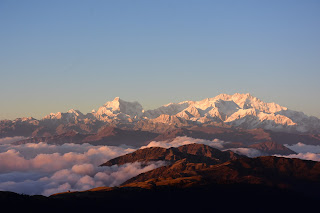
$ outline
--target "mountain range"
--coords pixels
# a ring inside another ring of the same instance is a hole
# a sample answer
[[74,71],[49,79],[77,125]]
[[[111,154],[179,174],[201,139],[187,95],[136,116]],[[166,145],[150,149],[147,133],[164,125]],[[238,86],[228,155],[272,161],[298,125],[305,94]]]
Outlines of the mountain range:
[[178,103],[171,103],[152,110],[144,110],[142,106],[137,102],[128,102],[117,97],[112,101],[108,101],[96,111],[84,114],[77,110],[72,109],[66,112],[51,113],[39,120],[31,117],[27,118],[18,118],[14,120],[4,120],[0,121],[0,137],[19,136],[46,136],[63,133],[72,130],[82,133],[96,133],[103,126],[108,125],[120,128],[149,131],[160,133],[177,128],[183,127],[188,128],[196,126],[211,126],[232,127],[248,129],[252,129],[261,128],[278,132],[301,133],[313,133],[318,134],[320,130],[320,119],[312,116],[308,116],[301,112],[290,110],[275,103],[266,103],[248,93],[244,94],[235,93],[234,95],[221,94],[215,97],[206,99],[199,101],[185,101]]

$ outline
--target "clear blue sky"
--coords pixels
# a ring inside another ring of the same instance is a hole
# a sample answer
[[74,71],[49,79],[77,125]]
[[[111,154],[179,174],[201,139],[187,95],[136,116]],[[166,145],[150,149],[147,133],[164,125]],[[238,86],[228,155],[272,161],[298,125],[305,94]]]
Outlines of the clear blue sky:
[[97,108],[105,102],[117,96],[129,101],[137,100],[147,109],[154,108],[164,104],[186,100],[198,100],[224,93],[249,93],[267,102],[275,102],[294,110],[302,111],[309,115],[320,116],[320,1],[286,0],[244,1],[166,0],[136,0],[84,1],[74,0],[36,1],[0,0],[0,119],[27,116],[39,118],[51,112],[66,111],[71,108],[76,108],[85,113]]

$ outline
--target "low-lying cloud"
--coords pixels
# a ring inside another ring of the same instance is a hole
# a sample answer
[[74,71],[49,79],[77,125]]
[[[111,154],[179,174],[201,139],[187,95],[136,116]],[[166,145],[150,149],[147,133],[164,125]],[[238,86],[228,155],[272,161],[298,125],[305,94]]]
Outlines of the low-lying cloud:
[[297,154],[285,155],[276,155],[274,156],[282,157],[293,158],[297,158],[301,159],[306,160],[320,161],[320,146],[314,145],[309,145],[299,142],[299,143],[291,145],[289,145],[285,144],[286,147],[296,152],[297,152]]
[[[71,168],[58,170],[58,171],[48,175],[44,175],[41,177],[34,178],[34,176],[39,176],[39,173],[24,173],[26,179],[21,180],[17,179],[10,180],[2,175],[0,175],[0,181],[1,179],[0,188],[1,190],[12,191],[19,193],[30,194],[42,194],[47,196],[52,194],[70,190],[73,191],[75,190],[80,191],[103,186],[116,186],[133,177],[141,173],[146,172],[164,165],[166,164],[162,161],[151,163],[147,166],[137,162],[135,163],[118,166],[117,165],[109,167],[97,167],[96,165],[88,164],[76,164]],[[6,176],[11,175],[9,174],[11,173],[3,175]]]
[[44,143],[40,143],[38,144],[30,144],[11,146],[5,145],[1,146],[0,161],[0,173],[6,173],[16,171],[24,171],[53,172],[65,168],[71,167],[76,163],[91,163],[95,165],[99,165],[104,162],[112,158],[134,151],[134,149],[111,146],[94,146],[87,144],[77,145],[79,144],[65,144],[61,146],[55,145],[51,145]]
[[178,147],[184,145],[196,143],[199,144],[204,144],[218,149],[222,149],[223,148],[223,144],[228,143],[221,140],[217,139],[212,140],[198,139],[193,138],[184,136],[180,137],[177,137],[171,141],[153,141],[151,142],[146,146],[141,147],[141,148],[156,147],[170,148],[171,147]]
[[164,162],[154,162],[146,166],[139,163],[128,164],[119,166],[105,167],[98,167],[103,163],[115,157],[135,151],[135,149],[126,147],[106,146],[95,146],[88,144],[74,144],[50,145],[45,143],[16,145],[5,144],[0,145],[0,190],[17,192],[27,194],[38,194],[49,195],[55,193],[71,190],[85,190],[101,186],[115,186],[120,184],[130,178],[142,173],[164,165]]
[[318,145],[308,145],[300,142],[298,143],[293,145],[289,145],[285,144],[286,147],[298,153],[320,153],[320,146]]
[[170,148],[171,147],[178,147],[184,145],[196,143],[197,144],[203,144],[219,149],[223,151],[230,150],[238,154],[245,155],[249,157],[254,157],[261,156],[262,154],[259,150],[251,148],[231,148],[225,149],[225,145],[229,143],[218,139],[210,140],[201,139],[197,139],[185,136],[181,136],[183,137],[177,137],[175,138],[171,141],[153,141],[151,142],[146,146],[141,147],[141,148],[156,147]]
[[320,161],[320,154],[307,152],[308,153],[302,153],[287,155],[274,155],[280,157],[293,158],[297,158],[305,160],[307,160]]
[[245,155],[249,157],[257,157],[263,155],[259,150],[251,148],[230,148],[226,150],[229,150],[241,155]]
[[0,138],[0,144],[8,144],[18,141],[25,139],[25,137],[20,136],[16,136],[14,137],[10,137]]

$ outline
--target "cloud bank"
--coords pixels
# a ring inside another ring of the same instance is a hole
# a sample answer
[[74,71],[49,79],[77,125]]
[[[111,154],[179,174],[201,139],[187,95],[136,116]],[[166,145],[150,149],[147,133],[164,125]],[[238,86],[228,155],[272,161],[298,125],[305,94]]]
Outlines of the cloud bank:
[[[88,144],[74,144],[52,145],[44,143],[32,143],[20,145],[11,145],[10,143],[21,138],[16,137],[12,138],[4,138],[0,140],[0,190],[9,191],[33,195],[38,194],[49,195],[70,190],[86,190],[97,187],[104,186],[116,186],[133,177],[139,174],[159,167],[165,165],[164,162],[152,162],[146,166],[139,163],[126,164],[120,166],[116,165],[109,167],[98,167],[103,163],[115,157],[135,151],[136,150],[129,147],[123,146],[118,147],[114,146],[95,146]],[[212,140],[196,139],[188,137],[178,137],[169,141],[152,141],[148,145],[140,148],[154,147],[155,146],[167,148],[195,143],[208,145],[221,150],[230,150],[239,154],[246,155],[250,157],[256,157],[261,155],[260,151],[250,148],[225,148],[228,142],[216,139]],[[280,157],[297,158],[309,160],[320,161],[320,146],[308,145],[301,143],[293,145],[285,145],[299,154],[297,154]]]
[[298,143],[293,145],[289,145],[285,144],[286,147],[298,153],[320,153],[320,146],[314,145],[307,145],[300,142]]
[[171,141],[154,141],[150,142],[147,146],[140,147],[142,148],[155,147],[161,147],[165,148],[178,147],[184,145],[196,143],[199,144],[204,144],[218,149],[222,149],[223,148],[223,144],[228,143],[217,139],[215,139],[211,141],[210,140],[198,139],[193,138],[185,136],[181,136],[183,137],[177,137]]
[[229,150],[241,155],[245,155],[249,157],[258,157],[263,155],[259,150],[251,148],[230,148],[225,150]]
[[20,136],[16,136],[14,137],[10,137],[0,138],[0,144],[8,144],[18,141],[25,139],[25,137]]
[[307,152],[308,153],[301,153],[288,155],[282,156],[284,155],[274,155],[280,157],[293,158],[297,158],[305,160],[307,160],[320,161],[320,154]]
[[285,144],[286,147],[298,153],[299,154],[283,155],[276,155],[274,156],[282,157],[293,158],[297,158],[301,159],[306,160],[320,161],[320,146],[314,145],[308,145],[300,142],[298,143],[293,145],[289,145]]
[[183,137],[177,137],[175,138],[171,141],[153,141],[151,142],[146,146],[141,147],[141,148],[156,147],[170,148],[171,147],[178,147],[184,145],[196,143],[199,144],[203,144],[219,149],[223,151],[230,150],[238,154],[245,155],[249,157],[255,157],[263,155],[260,151],[252,148],[231,148],[225,149],[225,145],[229,143],[218,139],[210,140],[201,139],[197,139],[185,136],[181,136]]
[[120,184],[130,178],[142,173],[164,165],[164,162],[155,162],[143,167],[140,163],[127,164],[119,166],[105,167],[99,167],[99,165],[115,157],[135,151],[135,149],[125,147],[105,146],[95,146],[88,144],[74,144],[50,145],[45,143],[16,145],[10,145],[4,142],[0,147],[0,190],[17,192],[31,195],[36,194],[50,195],[56,193],[71,190],[85,190],[101,186],[115,186]]

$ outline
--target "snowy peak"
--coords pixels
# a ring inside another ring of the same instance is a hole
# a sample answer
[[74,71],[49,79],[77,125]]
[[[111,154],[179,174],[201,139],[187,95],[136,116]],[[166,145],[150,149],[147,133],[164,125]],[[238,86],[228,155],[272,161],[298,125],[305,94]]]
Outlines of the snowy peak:
[[239,108],[243,109],[247,109],[252,108],[268,113],[273,113],[278,112],[282,110],[287,110],[287,108],[274,103],[266,103],[248,93],[244,94],[236,93],[232,95],[225,94],[221,94],[211,99],[213,101],[219,100],[228,101],[232,101],[239,106]]
[[141,105],[137,102],[128,102],[123,100],[118,97],[117,97],[112,101],[106,102],[103,106],[99,108],[97,112],[94,113],[95,117],[100,120],[109,120],[114,118],[117,119],[122,120],[126,120],[130,122],[133,120],[131,119],[137,119],[141,117],[143,113],[143,109]]
[[85,116],[78,110],[71,109],[65,113],[59,112],[55,113],[51,113],[43,118],[42,120],[53,120],[60,121],[64,123],[73,122],[79,119],[83,119]]
[[77,116],[83,116],[83,114],[78,110],[71,109],[66,112],[69,114],[71,114]]
[[115,97],[113,101],[109,101],[104,104],[103,106],[110,109],[114,111],[119,110],[120,110],[120,102],[124,102],[118,97]]

